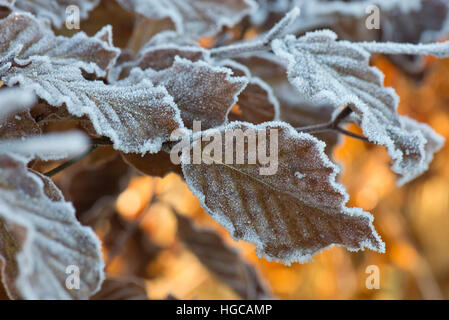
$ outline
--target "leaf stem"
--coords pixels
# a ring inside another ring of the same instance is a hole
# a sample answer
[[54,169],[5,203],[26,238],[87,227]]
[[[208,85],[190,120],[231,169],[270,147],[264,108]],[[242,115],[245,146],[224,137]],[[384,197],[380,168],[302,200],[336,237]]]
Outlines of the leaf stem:
[[352,104],[348,104],[337,116],[335,119],[327,123],[320,124],[302,127],[295,128],[298,132],[311,133],[316,133],[328,131],[335,131],[350,137],[366,142],[371,143],[366,137],[357,134],[344,129],[339,126],[341,122],[353,112],[351,106],[353,106]]
[[45,175],[49,177],[51,177],[57,174],[73,165],[78,162],[85,157],[95,150],[97,146],[92,146],[90,149],[76,157],[60,165],[44,174]]

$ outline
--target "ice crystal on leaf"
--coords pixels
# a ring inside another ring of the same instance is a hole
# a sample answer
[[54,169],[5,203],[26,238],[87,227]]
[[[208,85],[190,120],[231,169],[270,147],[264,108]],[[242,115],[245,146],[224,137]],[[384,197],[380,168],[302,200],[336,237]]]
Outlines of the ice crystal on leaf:
[[[205,210],[228,230],[235,239],[242,239],[256,244],[259,255],[269,260],[280,261],[289,264],[293,262],[307,262],[318,252],[332,245],[340,245],[352,250],[368,248],[380,252],[384,252],[384,245],[374,229],[372,223],[373,217],[359,208],[349,208],[345,206],[348,196],[343,187],[334,180],[340,169],[330,162],[324,151],[324,144],[309,134],[298,133],[288,124],[280,122],[271,122],[255,126],[248,123],[233,122],[219,130],[223,137],[226,129],[249,129],[261,130],[278,129],[279,162],[279,167],[275,175],[259,175],[260,164],[227,164],[223,161],[216,161],[210,165],[206,164],[195,165],[183,163],[183,172],[189,187],[200,200]],[[297,171],[304,175],[298,180]],[[244,157],[248,158],[247,148]],[[194,143],[201,143],[198,138]]]
[[[7,291],[11,298],[37,299],[86,299],[98,290],[103,278],[103,265],[99,242],[91,229],[83,226],[76,220],[73,206],[69,203],[64,201],[61,194],[50,179],[27,169],[22,158],[10,155],[0,154],[0,269],[3,282]],[[67,275],[66,270],[69,266],[77,266],[82,276],[79,290],[69,290],[66,286]]]
[[435,144],[442,139],[435,133],[427,133],[425,138],[417,126],[413,131],[407,130],[396,110],[399,102],[399,98],[393,89],[385,87],[383,83],[384,76],[378,69],[369,65],[370,54],[366,49],[372,52],[397,53],[408,53],[415,54],[419,53],[443,56],[448,55],[449,42],[439,44],[419,45],[384,43],[352,43],[345,41],[337,41],[336,36],[333,32],[325,30],[306,34],[298,39],[292,36],[287,36],[282,40],[273,40],[273,49],[276,55],[285,60],[289,80],[305,99],[317,104],[324,104],[329,103],[337,107],[352,103],[362,129],[367,138],[371,141],[386,147],[393,162],[392,170],[401,176],[397,183],[402,184],[413,179],[425,171],[432,156],[426,155],[425,143]]

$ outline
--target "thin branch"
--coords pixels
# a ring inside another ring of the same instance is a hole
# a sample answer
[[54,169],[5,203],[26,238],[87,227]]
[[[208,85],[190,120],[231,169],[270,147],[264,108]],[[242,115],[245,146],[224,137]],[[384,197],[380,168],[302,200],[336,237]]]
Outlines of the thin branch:
[[354,105],[348,104],[337,116],[335,119],[327,123],[308,126],[295,128],[298,132],[309,133],[316,133],[329,131],[333,131],[338,132],[345,135],[365,142],[372,143],[365,137],[361,136],[357,134],[344,129],[339,126],[343,120],[349,116],[353,112],[351,107]]
[[96,149],[96,146],[92,146],[90,149],[78,156],[60,165],[44,174],[45,175],[49,177],[51,177],[57,174],[73,165],[81,160],[88,155],[94,150]]
[[113,145],[113,142],[107,137],[106,137],[102,136],[104,137],[95,138],[91,138],[92,145],[95,146],[106,146]]
[[296,19],[300,13],[300,9],[297,7],[295,7],[284,16],[263,38],[255,41],[249,42],[244,42],[227,46],[217,48],[210,50],[210,55],[212,58],[223,59],[238,56],[242,54],[260,52],[267,51],[271,49],[270,45],[273,40],[279,38],[283,35],[285,31]]

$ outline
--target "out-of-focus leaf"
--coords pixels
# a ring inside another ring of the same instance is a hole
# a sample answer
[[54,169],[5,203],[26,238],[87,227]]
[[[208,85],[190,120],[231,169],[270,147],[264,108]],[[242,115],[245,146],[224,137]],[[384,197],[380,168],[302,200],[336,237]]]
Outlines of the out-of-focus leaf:
[[[291,127],[284,123],[277,122],[254,125],[236,122],[224,127],[218,132],[223,143],[225,130],[264,130],[264,134],[268,136],[266,146],[277,158],[272,157],[272,165],[278,165],[274,174],[262,175],[259,170],[263,167],[260,163],[252,164],[231,164],[222,157],[221,161],[214,156],[211,164],[187,164],[183,159],[183,170],[186,181],[193,193],[199,198],[204,209],[230,232],[233,238],[245,240],[256,244],[259,256],[289,264],[293,262],[306,262],[312,259],[313,255],[332,245],[341,245],[352,251],[368,248],[375,251],[384,252],[384,244],[380,239],[372,225],[373,217],[359,208],[349,208],[345,206],[348,196],[342,186],[334,180],[339,170],[324,153],[325,144],[308,134],[298,133]],[[250,159],[249,149],[245,147],[243,159]],[[202,142],[195,138],[193,150],[197,150],[194,145]],[[215,134],[212,130],[204,132],[204,135]],[[236,149],[232,148],[227,153],[232,151],[235,159]],[[227,152],[222,149],[222,156]],[[224,149],[227,144],[222,143]]]
[[178,221],[178,235],[180,239],[214,275],[231,288],[244,299],[252,300],[267,299],[271,297],[271,294],[259,277],[253,266],[244,261],[237,251],[226,244],[223,240],[217,233],[210,229],[201,229],[195,226],[191,220],[179,214],[176,214]]
[[[395,50],[402,51],[405,47],[392,44],[363,43],[359,44],[336,40],[336,36],[332,31],[325,30],[311,33],[297,39],[292,36],[287,36],[284,40],[273,40],[273,49],[277,55],[286,61],[289,79],[305,100],[318,104],[330,104],[336,107],[342,106],[352,103],[354,112],[358,115],[357,121],[360,125],[365,135],[370,141],[385,146],[394,163],[391,169],[399,175],[398,183],[403,184],[422,174],[428,167],[427,160],[433,157],[426,154],[425,145],[428,141],[419,130],[406,131],[403,118],[400,118],[396,111],[399,102],[399,98],[393,89],[384,87],[384,76],[378,69],[369,65],[370,51],[384,51]],[[435,132],[430,138],[442,147],[442,138]],[[422,47],[423,49],[436,52],[440,49],[436,48]],[[419,51],[421,47],[410,47],[411,51]]]
[[[0,155],[0,162],[0,269],[2,273],[2,279],[10,296],[14,298],[35,299],[86,299],[96,292],[103,279],[103,264],[100,249],[100,243],[90,228],[82,227],[76,219],[74,210],[70,203],[64,201],[61,194],[50,179],[28,170],[20,158],[14,156]],[[69,266],[75,266],[79,269],[80,281],[79,290],[71,290],[66,287],[66,280],[68,276],[66,271]]]
[[11,115],[5,119],[0,120],[0,139],[15,139],[32,136],[37,136],[41,134],[41,130],[35,121],[31,116],[29,111],[25,111],[20,113]]
[[149,300],[146,292],[145,282],[143,280],[135,278],[118,278],[108,277],[103,283],[100,291],[95,294],[90,300]]
[[[121,218],[113,208],[109,208],[110,212],[108,215],[110,218],[107,222],[109,231],[105,236],[103,240],[103,245],[109,253],[122,258],[126,263],[125,270],[122,270],[122,275],[131,276],[136,276],[142,278],[148,278],[149,276],[147,270],[148,264],[158,256],[162,248],[155,244],[148,236],[142,228],[131,221],[127,221]],[[119,243],[123,236],[127,242],[123,243]]]
[[72,5],[76,6],[79,11],[80,18],[85,20],[88,16],[89,12],[97,6],[100,0],[55,0],[51,1],[43,0],[15,0],[15,7],[22,10],[35,14],[37,17],[49,19],[57,28],[60,28],[66,20],[67,14],[67,8]]
[[150,19],[157,19],[170,18],[175,25],[178,32],[192,38],[198,39],[205,36],[212,36],[219,32],[223,26],[233,26],[252,11],[256,6],[253,0],[228,0],[224,1],[216,0],[123,0],[117,0],[124,8],[134,11]]
[[36,97],[33,93],[29,91],[16,88],[2,88],[0,91],[0,121],[5,121],[4,118],[14,113],[20,112],[30,108],[34,105],[36,101]]
[[124,162],[120,156],[116,153],[113,157],[98,164],[89,164],[91,156],[84,161],[70,168],[65,170],[63,175],[58,179],[57,184],[60,188],[68,201],[72,202],[76,210],[76,215],[82,223],[89,219],[85,215],[89,215],[89,210],[92,209],[97,202],[101,202],[105,198],[110,198],[111,202],[115,200],[119,193],[125,188],[130,177],[129,166]]

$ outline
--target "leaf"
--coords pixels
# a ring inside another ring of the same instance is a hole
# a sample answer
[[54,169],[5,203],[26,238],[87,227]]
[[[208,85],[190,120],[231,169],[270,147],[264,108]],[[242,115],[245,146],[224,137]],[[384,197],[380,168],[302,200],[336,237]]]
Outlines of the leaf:
[[231,107],[237,102],[237,97],[247,84],[247,79],[243,77],[232,77],[232,71],[226,68],[213,66],[203,61],[192,62],[188,60],[177,57],[170,68],[156,72],[152,72],[148,69],[146,74],[155,85],[164,86],[168,92],[173,97],[176,104],[181,111],[181,116],[186,127],[192,128],[194,121],[201,121],[201,125],[202,129],[206,129],[221,125],[227,121],[227,117]]
[[55,0],[51,1],[43,0],[15,0],[15,7],[22,10],[35,14],[37,17],[49,19],[55,27],[60,28],[65,23],[67,15],[66,12],[68,6],[75,5],[79,10],[80,18],[85,20],[88,16],[88,13],[98,5],[99,0]]
[[65,196],[66,199],[72,203],[76,211],[77,218],[83,223],[88,221],[98,203],[103,203],[106,201],[113,203],[120,192],[124,190],[131,176],[129,167],[116,152],[113,155],[110,159],[106,159],[102,162],[97,164],[91,164],[92,158],[98,153],[104,157],[105,151],[97,148],[83,161],[65,170],[63,175],[56,182]]
[[[102,29],[93,37],[89,37],[83,32],[78,32],[72,38],[68,38],[60,36],[55,36],[52,30],[48,26],[31,15],[26,13],[13,13],[6,18],[0,21],[0,57],[4,57],[10,61],[0,59],[0,78],[8,73],[8,69],[13,69],[17,70],[19,68],[12,68],[12,60],[14,60],[20,65],[26,65],[39,57],[49,57],[53,66],[68,66],[80,68],[89,73],[94,73],[99,77],[105,76],[107,70],[111,68],[119,54],[119,50],[111,44],[112,30],[108,25]],[[6,71],[1,71],[6,67]]]
[[[113,142],[115,148],[127,152],[145,153],[159,151],[163,142],[168,139],[172,131],[183,126],[178,110],[172,99],[164,88],[154,86],[147,80],[132,84],[124,80],[108,86],[101,81],[89,81],[84,78],[80,69],[100,75],[104,75],[110,64],[114,62],[116,54],[116,48],[109,48],[109,40],[104,42],[105,37],[109,38],[109,31],[102,30],[95,38],[88,38],[80,32],[73,38],[56,37],[56,38],[41,37],[51,31],[43,31],[35,35],[35,28],[42,27],[30,15],[12,15],[0,23],[0,30],[6,29],[5,38],[12,40],[11,47],[22,48],[15,44],[23,37],[28,41],[26,49],[15,49],[11,51],[22,59],[27,58],[25,66],[15,66],[10,62],[6,63],[8,69],[0,77],[9,87],[18,84],[33,91],[50,105],[59,107],[65,105],[69,113],[78,117],[88,116],[98,135],[109,137]],[[12,52],[3,44],[0,48],[0,52]],[[58,47],[50,46],[59,43]]]
[[144,281],[140,279],[128,278],[118,278],[108,277],[103,283],[100,291],[91,298],[91,300],[148,300]]
[[146,175],[158,177],[163,177],[172,172],[182,176],[182,170],[181,166],[173,163],[170,158],[170,154],[164,151],[159,151],[158,153],[152,154],[147,154],[143,156],[139,154],[131,153],[126,154],[122,152],[122,155],[126,162],[141,172]]
[[13,113],[22,111],[29,108],[33,106],[36,101],[36,97],[33,93],[29,91],[16,88],[9,89],[0,89],[0,121],[5,121],[5,117],[9,116]]
[[[100,249],[100,243],[90,228],[82,227],[76,219],[74,210],[70,203],[64,201],[61,194],[56,188],[50,179],[28,170],[22,160],[14,156],[0,155],[0,267],[3,282],[10,296],[14,298],[35,299],[85,299],[92,295],[99,287],[103,279],[103,264]],[[80,290],[69,290],[66,286],[66,268],[72,265],[79,267],[80,273]]]
[[[274,40],[272,46],[276,55],[285,60],[288,72],[288,78],[304,99],[316,104],[330,104],[336,107],[343,106],[349,103],[353,104],[353,111],[359,116],[356,120],[360,125],[366,137],[371,141],[386,147],[393,162],[392,170],[399,175],[398,184],[403,184],[422,174],[428,166],[428,161],[432,156],[427,155],[424,147],[426,140],[420,130],[407,131],[396,111],[399,102],[399,98],[393,89],[384,87],[383,82],[384,78],[382,73],[376,68],[369,65],[370,54],[364,48],[369,47],[373,50],[386,47],[390,48],[397,44],[381,44],[373,43],[359,44],[336,40],[336,36],[333,32],[325,30],[311,33],[297,39],[290,35],[281,40]],[[422,45],[425,50],[437,52],[441,46],[434,46],[430,47]],[[442,141],[438,134],[432,133],[432,139],[436,141]],[[412,50],[420,50],[417,46]]]
[[152,69],[157,71],[169,68],[173,65],[176,56],[195,62],[199,60],[203,60],[207,55],[207,52],[202,48],[190,46],[181,46],[170,44],[166,44],[164,45],[150,46],[142,50],[136,60],[124,63],[113,69],[110,75],[110,79],[113,81],[129,76],[130,72],[133,68],[138,67],[143,70],[148,69]]
[[[225,130],[247,129],[260,130],[269,136],[270,153],[278,155],[277,159],[272,159],[274,164],[279,166],[273,175],[260,175],[261,164],[229,164],[222,159],[205,165],[203,158],[202,164],[187,164],[183,158],[183,170],[186,181],[193,193],[200,199],[202,207],[217,221],[229,231],[234,239],[242,239],[255,244],[260,257],[289,264],[297,261],[303,263],[311,260],[313,255],[332,245],[340,245],[354,251],[366,248],[384,253],[384,245],[373,228],[371,215],[358,208],[349,208],[345,206],[348,198],[343,186],[334,181],[339,170],[324,154],[324,144],[308,134],[298,133],[290,126],[281,122],[267,123],[255,126],[250,124],[235,122],[218,130],[224,143]],[[244,148],[244,160],[250,156],[248,148]],[[192,150],[198,150],[194,147],[200,140],[196,138]],[[277,151],[271,149],[272,144],[279,147]],[[258,146],[263,149],[263,143],[255,141]],[[227,149],[228,153],[232,151],[235,159],[235,150]],[[214,130],[203,132],[206,136]],[[276,131],[279,137],[276,141]]]
[[249,263],[245,262],[236,250],[227,245],[219,235],[211,229],[199,228],[195,226],[191,220],[177,213],[178,226],[178,235],[181,241],[197,256],[201,263],[207,267],[213,274],[230,287],[243,299],[252,300],[269,299],[272,295],[259,277],[255,269]]
[[269,121],[278,120],[279,116],[279,103],[270,86],[261,79],[256,77],[253,77],[249,69],[243,65],[233,60],[225,60],[220,63],[220,66],[228,67],[233,71],[235,76],[245,77],[249,79],[249,83],[243,91],[239,94],[237,103],[239,112],[235,112],[231,109],[228,118],[232,121],[244,121],[257,124]]
[[11,115],[5,119],[0,120],[0,140],[11,139],[15,139],[32,136],[37,136],[41,134],[40,128],[32,117],[29,111],[25,111],[23,112]]
[[117,0],[124,8],[133,11],[151,19],[162,19],[167,17],[171,19],[175,25],[178,33],[184,34],[188,37],[198,39],[205,36],[212,36],[219,32],[224,25],[230,27],[236,24],[252,11],[256,6],[253,0],[229,0],[225,1],[215,0],[166,0],[162,2],[158,0]]

